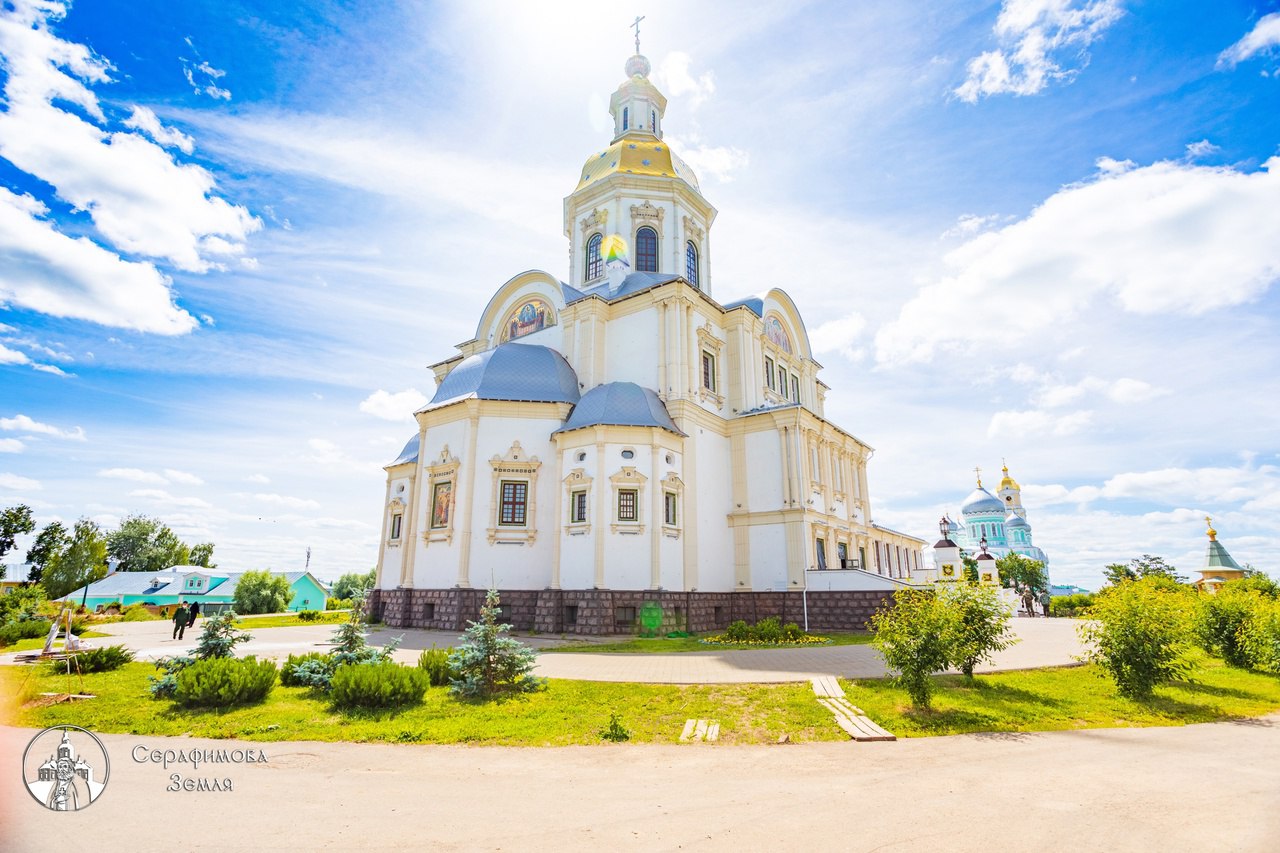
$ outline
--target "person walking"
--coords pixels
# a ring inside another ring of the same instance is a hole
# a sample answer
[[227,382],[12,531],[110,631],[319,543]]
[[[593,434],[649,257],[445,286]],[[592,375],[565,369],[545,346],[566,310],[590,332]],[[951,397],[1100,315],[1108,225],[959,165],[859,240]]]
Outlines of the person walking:
[[1051,604],[1052,596],[1047,590],[1041,593],[1039,600],[1042,606],[1045,618],[1051,616]]
[[200,603],[197,601],[191,604],[187,626],[188,627],[193,627],[200,611]]
[[173,639],[182,640],[188,623],[189,615],[185,604],[180,601],[177,608],[174,612],[172,619],[174,625],[173,634]]

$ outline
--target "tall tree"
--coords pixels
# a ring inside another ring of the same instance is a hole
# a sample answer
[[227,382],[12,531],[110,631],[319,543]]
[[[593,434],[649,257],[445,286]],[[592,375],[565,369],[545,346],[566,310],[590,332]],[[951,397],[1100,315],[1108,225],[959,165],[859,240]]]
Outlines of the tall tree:
[[31,566],[28,580],[33,583],[40,583],[44,573],[50,562],[62,554],[69,541],[69,534],[65,524],[55,521],[43,526],[32,545],[26,552],[25,559]]
[[17,536],[31,533],[35,528],[35,524],[31,510],[28,506],[19,504],[5,509],[0,513],[0,560],[14,547]]
[[213,542],[196,544],[190,548],[189,565],[198,566],[211,569],[216,568],[216,563],[212,563],[212,555],[215,547]]
[[1110,564],[1103,570],[1108,583],[1113,585],[1130,580],[1137,580],[1148,577],[1162,577],[1178,583],[1185,583],[1187,578],[1176,573],[1176,568],[1170,565],[1161,557],[1144,554],[1139,557],[1133,558],[1126,564]]
[[362,596],[372,587],[376,576],[376,569],[372,569],[366,573],[348,573],[341,576],[333,585],[331,593],[333,598],[342,599],[350,599]]
[[50,599],[56,599],[106,575],[107,541],[96,523],[82,518],[75,524],[70,538],[65,549],[48,563],[43,574],[42,583]]
[[[162,571],[176,565],[191,565],[192,553],[191,548],[180,540],[172,530],[157,519],[137,515],[124,518],[117,530],[110,534],[108,541],[109,555],[120,561],[119,571]],[[210,556],[213,545],[208,544]]]
[[235,612],[242,614],[252,614],[281,612],[286,608],[292,596],[292,589],[287,579],[282,575],[274,575],[268,570],[245,572],[238,581],[233,595]]
[[1032,595],[1038,595],[1048,589],[1049,579],[1043,563],[1021,554],[1012,552],[996,560],[996,565],[1003,586],[1015,589],[1021,593],[1029,591]]

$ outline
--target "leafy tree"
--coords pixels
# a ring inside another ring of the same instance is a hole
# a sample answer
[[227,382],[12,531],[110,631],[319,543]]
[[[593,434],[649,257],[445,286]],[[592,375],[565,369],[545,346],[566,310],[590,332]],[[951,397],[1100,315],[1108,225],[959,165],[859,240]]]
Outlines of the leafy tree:
[[[191,565],[192,549],[180,540],[172,530],[157,519],[136,515],[125,518],[117,530],[109,536],[109,555],[120,561],[119,571],[162,571],[176,565]],[[208,553],[204,559],[211,557],[213,545],[208,543]]]
[[28,506],[19,504],[5,509],[0,513],[0,560],[12,549],[18,536],[30,533],[35,529],[35,524],[31,510]]
[[1186,577],[1178,575],[1176,568],[1166,563],[1163,558],[1146,554],[1132,559],[1126,564],[1110,564],[1104,570],[1104,574],[1107,579],[1108,584],[1114,585],[1129,580],[1136,580],[1148,577],[1163,577],[1178,583],[1186,583]]
[[1033,595],[1037,595],[1047,590],[1049,586],[1049,579],[1043,563],[1021,554],[1012,552],[996,560],[996,567],[1000,575],[1003,586],[1024,593],[1029,591]]
[[1091,620],[1077,629],[1087,648],[1086,657],[1114,680],[1119,695],[1137,699],[1149,698],[1157,684],[1183,677],[1190,669],[1187,653],[1194,639],[1193,614],[1193,593],[1186,587],[1159,576],[1150,576],[1106,587],[1098,594],[1090,613]]
[[65,525],[57,520],[44,526],[25,555],[25,559],[31,566],[28,580],[38,584],[42,579],[45,570],[51,561],[63,553],[70,539]]
[[64,550],[47,563],[41,581],[50,599],[58,599],[86,584],[104,577],[106,573],[107,541],[96,523],[83,518],[75,523],[71,536]]
[[157,532],[149,555],[147,571],[162,571],[173,566],[190,564],[190,548],[178,538],[169,527],[161,525]]
[[969,583],[974,584],[979,583],[979,568],[976,558],[967,554],[962,553],[963,573],[963,579]]
[[240,578],[236,586],[233,597],[235,610],[243,614],[279,613],[285,609],[292,596],[292,590],[287,578],[281,575],[276,575],[268,570],[245,572]]
[[216,568],[217,564],[212,562],[212,555],[215,547],[213,543],[201,543],[190,547],[189,565],[198,566],[211,569]]
[[376,569],[372,569],[366,573],[348,573],[341,576],[333,585],[331,592],[331,597],[339,599],[352,599],[363,596],[374,585],[376,574]]
[[1018,641],[1010,629],[1010,612],[994,587],[965,583],[951,585],[940,592],[944,602],[954,613],[953,636],[950,640],[951,664],[972,680],[975,666],[985,661],[989,662],[993,653],[1008,648]]
[[899,673],[891,679],[907,691],[915,707],[928,710],[934,687],[931,676],[948,668],[953,660],[952,646],[956,632],[955,612],[933,591],[907,588],[896,591],[891,601],[873,614],[869,624],[874,633],[872,642],[889,668]]
[[489,698],[506,692],[531,692],[544,688],[546,681],[531,674],[537,660],[533,650],[513,638],[502,636],[511,626],[497,621],[501,612],[499,595],[496,589],[489,589],[480,612],[480,622],[469,621],[469,626],[463,635],[463,642],[450,654],[448,664],[459,676],[450,682],[450,690],[456,695],[479,698]]

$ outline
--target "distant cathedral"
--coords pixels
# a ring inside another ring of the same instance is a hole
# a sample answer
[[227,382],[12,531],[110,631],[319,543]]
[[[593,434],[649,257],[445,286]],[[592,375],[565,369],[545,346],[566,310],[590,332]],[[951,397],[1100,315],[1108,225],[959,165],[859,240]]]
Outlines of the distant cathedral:
[[1018,553],[1042,562],[1047,570],[1049,566],[1048,555],[1033,543],[1031,526],[1021,499],[1021,489],[1005,465],[997,494],[993,495],[983,487],[979,468],[976,487],[964,500],[957,520],[948,519],[949,539],[970,555],[977,555],[981,550],[984,538],[987,551],[997,559],[1011,553]]
[[498,288],[479,319],[474,337],[432,368],[438,385],[432,400],[414,415],[419,427],[387,470],[374,609],[390,625],[458,629],[476,613],[482,591],[492,585],[502,593],[505,617],[521,628],[590,633],[630,630],[641,607],[657,603],[677,626],[699,631],[773,613],[827,627],[858,627],[880,600],[921,569],[924,540],[874,524],[867,472],[873,448],[826,418],[824,385],[799,309],[783,290],[723,303],[712,296],[711,228],[717,212],[703,195],[695,175],[662,138],[667,100],[649,79],[650,64],[637,47],[610,102],[614,137],[587,158],[563,207],[570,262],[566,281],[541,270],[523,272]]

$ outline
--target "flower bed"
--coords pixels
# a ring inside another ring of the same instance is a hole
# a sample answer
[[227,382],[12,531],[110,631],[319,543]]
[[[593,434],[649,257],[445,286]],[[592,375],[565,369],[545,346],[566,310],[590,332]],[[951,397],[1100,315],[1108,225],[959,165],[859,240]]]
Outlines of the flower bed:
[[741,646],[765,648],[799,647],[808,646],[831,645],[833,641],[828,637],[809,635],[803,635],[794,639],[783,639],[775,641],[755,640],[739,640],[731,639],[726,635],[722,634],[703,638],[700,642],[707,645],[720,646]]

